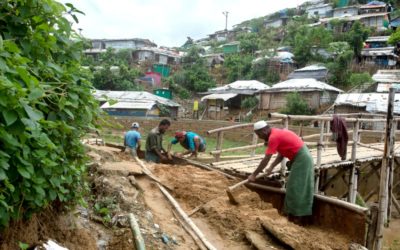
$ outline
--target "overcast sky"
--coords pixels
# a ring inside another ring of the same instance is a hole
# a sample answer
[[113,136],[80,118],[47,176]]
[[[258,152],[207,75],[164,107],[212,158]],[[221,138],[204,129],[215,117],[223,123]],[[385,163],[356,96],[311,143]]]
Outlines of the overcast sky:
[[171,0],[167,1],[155,0],[58,0],[64,3],[71,3],[76,7],[85,13],[85,16],[79,15],[79,24],[75,26],[75,29],[81,28],[84,36],[88,38],[146,38],[154,42],[159,46],[181,46],[186,40],[187,36],[197,39],[203,38],[212,33],[225,28],[225,18],[222,12],[229,11],[228,22],[228,30],[233,25],[249,19],[266,15],[285,8],[294,7],[306,1],[302,0]]

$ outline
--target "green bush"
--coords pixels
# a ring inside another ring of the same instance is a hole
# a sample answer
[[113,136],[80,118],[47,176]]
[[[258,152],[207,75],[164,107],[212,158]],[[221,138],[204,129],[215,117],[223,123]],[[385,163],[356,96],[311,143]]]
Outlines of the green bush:
[[313,113],[314,112],[310,109],[308,104],[306,100],[302,98],[300,94],[297,92],[292,92],[294,93],[289,93],[286,97],[287,105],[286,103],[286,108],[282,110],[282,113],[286,114],[297,115],[309,115]]
[[91,83],[82,77],[80,62],[84,41],[71,29],[71,25],[65,16],[68,12],[76,21],[76,10],[71,4],[67,4],[68,9],[54,0],[10,0],[0,2],[0,79],[0,227],[4,227],[12,220],[26,217],[56,201],[64,203],[78,201],[84,184],[82,177],[85,171],[85,150],[80,141],[86,130],[93,129],[93,120],[97,118],[98,106],[91,93]]
[[241,107],[245,109],[249,109],[254,108],[257,104],[258,106],[259,100],[255,97],[246,97],[241,103]]
[[368,72],[363,72],[365,73],[352,73],[350,76],[349,81],[352,86],[355,86],[367,83],[372,83],[373,81],[372,77],[370,76]]

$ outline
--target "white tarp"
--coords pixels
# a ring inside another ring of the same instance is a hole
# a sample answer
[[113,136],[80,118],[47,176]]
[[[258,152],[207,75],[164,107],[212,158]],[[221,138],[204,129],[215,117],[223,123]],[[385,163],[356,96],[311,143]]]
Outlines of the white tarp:
[[236,90],[262,90],[270,88],[269,86],[263,83],[256,80],[239,80],[232,83],[219,87],[213,88],[208,90],[209,92],[218,91],[227,91],[235,89]]
[[151,110],[154,105],[156,105],[156,103],[154,102],[118,102],[114,104],[110,105],[110,104],[108,101],[101,106],[101,109],[128,109],[147,110]]
[[208,100],[219,100],[217,99],[221,100],[221,99],[225,101],[226,101],[238,95],[239,94],[231,93],[226,93],[224,94],[213,94],[207,95],[201,98],[201,101]]

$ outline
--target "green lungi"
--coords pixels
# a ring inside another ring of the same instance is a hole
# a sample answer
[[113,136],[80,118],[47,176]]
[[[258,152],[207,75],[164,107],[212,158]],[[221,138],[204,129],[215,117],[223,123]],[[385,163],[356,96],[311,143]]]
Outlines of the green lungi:
[[306,145],[302,145],[304,146],[299,150],[291,164],[291,170],[288,179],[286,190],[286,194],[284,204],[286,213],[295,216],[305,216],[312,215],[312,210],[314,195],[314,166],[313,159]]

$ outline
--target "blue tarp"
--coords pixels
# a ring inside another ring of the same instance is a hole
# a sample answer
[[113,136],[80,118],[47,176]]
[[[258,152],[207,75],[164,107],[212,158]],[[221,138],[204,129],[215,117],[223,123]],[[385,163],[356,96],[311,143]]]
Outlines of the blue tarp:
[[366,4],[370,6],[375,5],[386,5],[386,3],[385,2],[377,1],[372,1],[370,2],[369,2]]

